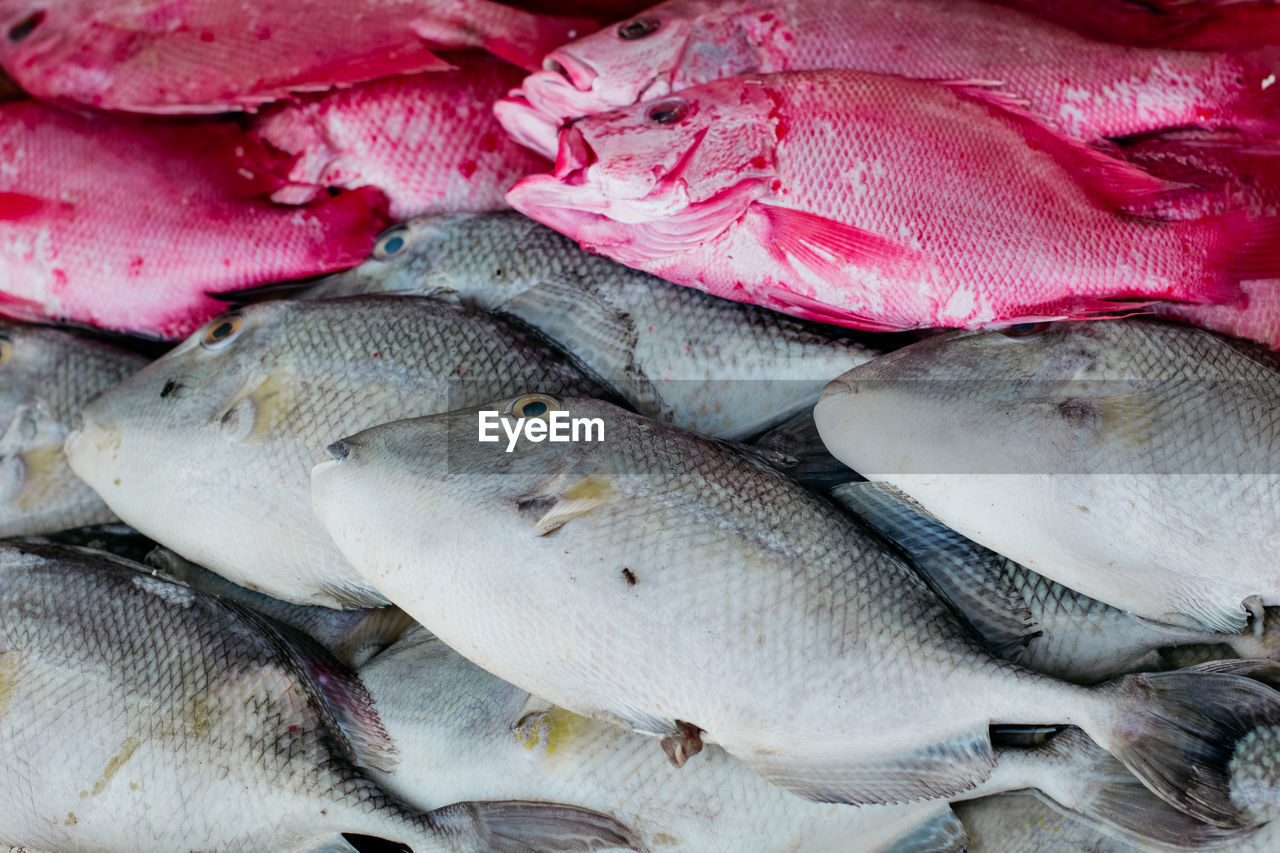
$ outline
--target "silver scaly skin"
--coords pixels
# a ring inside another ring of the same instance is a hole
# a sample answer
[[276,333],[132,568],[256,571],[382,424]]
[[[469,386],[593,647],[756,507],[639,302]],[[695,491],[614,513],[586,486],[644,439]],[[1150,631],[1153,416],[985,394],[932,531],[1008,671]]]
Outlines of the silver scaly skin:
[[518,213],[427,216],[388,230],[379,240],[372,259],[359,267],[323,279],[308,292],[312,298],[387,291],[446,296],[478,308],[512,315],[550,338],[606,382],[642,414],[710,435],[733,439],[749,437],[815,403],[824,383],[877,354],[841,329],[802,322],[768,310],[715,297],[662,280],[585,251],[572,240]]
[[72,473],[61,446],[82,406],[148,363],[146,358],[123,349],[50,328],[0,321],[0,536],[30,535],[116,520],[114,515],[94,492]]
[[551,392],[600,388],[543,340],[485,313],[420,298],[373,295],[342,300],[261,303],[216,319],[170,352],[84,409],[82,428],[67,439],[70,466],[131,526],[186,558],[238,584],[293,603],[348,608],[379,606],[386,601],[348,565],[310,512],[308,478],[325,445],[354,430],[402,417],[435,413],[532,386]]
[[385,794],[356,765],[391,766],[396,758],[360,681],[301,635],[288,636],[252,613],[179,584],[152,577],[141,567],[104,554],[54,546],[0,546],[0,765],[0,841],[68,853],[115,851],[279,851],[285,853],[350,850],[343,832],[405,842],[417,853],[627,848],[630,834],[609,818],[573,807],[527,803],[459,803],[427,814],[414,810]]
[[852,803],[900,803],[956,795],[986,780],[994,766],[989,725],[1076,724],[1133,770],[1159,795],[1189,814],[1232,828],[1244,820],[1227,798],[1225,763],[1236,740],[1255,726],[1280,718],[1280,695],[1234,674],[1140,674],[1083,689],[993,658],[896,554],[834,506],[809,494],[757,459],[716,442],[597,401],[532,394],[483,406],[516,417],[595,417],[604,425],[604,441],[519,442],[513,451],[476,441],[477,409],[388,423],[335,443],[313,473],[313,507],[337,544],[371,583],[450,646],[494,674],[568,710],[658,736],[676,763],[695,753],[704,736],[776,783],[815,800]]

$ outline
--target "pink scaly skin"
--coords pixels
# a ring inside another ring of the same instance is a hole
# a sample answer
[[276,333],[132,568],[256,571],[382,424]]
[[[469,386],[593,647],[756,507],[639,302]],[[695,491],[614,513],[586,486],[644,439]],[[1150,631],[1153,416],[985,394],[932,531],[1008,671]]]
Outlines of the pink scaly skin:
[[970,328],[1056,318],[1083,318],[1159,299],[1219,303],[1238,298],[1239,265],[1275,272],[1277,260],[1265,246],[1276,225],[1247,221],[1243,214],[1172,222],[1127,215],[1124,211],[1152,211],[1184,192],[988,100],[982,92],[860,72],[830,71],[740,77],[690,89],[670,98],[580,120],[562,132],[555,174],[527,178],[507,193],[511,206],[579,240],[586,248],[684,285],[808,318],[879,331],[935,326]]
[[206,294],[347,268],[365,259],[378,233],[388,224],[382,193],[368,187],[304,208],[278,206],[259,195],[274,184],[253,171],[252,140],[232,123],[214,122],[162,124],[109,116],[81,117],[28,100],[0,106],[0,314],[26,320],[55,319],[160,337],[183,337],[227,306]]
[[323,91],[385,76],[448,68],[430,49],[485,49],[533,69],[549,49],[595,29],[594,21],[540,16],[487,0],[125,0],[0,0],[0,65],[26,90],[40,99],[70,101],[104,109],[143,113],[190,114],[252,109],[294,93]]
[[1280,129],[1280,90],[1262,86],[1269,75],[1280,72],[1280,49],[1254,53],[1198,52],[1132,47],[1096,41],[1032,15],[974,0],[673,0],[551,52],[544,63],[498,111],[505,127],[525,144],[545,146],[562,121],[663,96],[687,87],[743,73],[842,68],[937,80],[982,81],[1026,102],[1027,108],[1083,139],[1124,136],[1173,126],[1240,126],[1263,135]]
[[267,109],[252,125],[253,131],[270,146],[297,157],[285,179],[293,183],[271,196],[283,203],[302,203],[320,198],[327,187],[352,188],[367,185],[378,187],[389,197],[391,216],[402,219],[433,213],[485,212],[506,209],[504,194],[519,178],[547,169],[548,163],[507,137],[493,116],[489,105],[516,84],[522,73],[514,66],[480,57],[449,57],[457,67],[455,71],[389,78]]
[[1273,0],[992,0],[996,3],[1041,17],[1096,39],[1134,45],[1160,45],[1173,48],[1203,50],[1238,50],[1280,44],[1280,6]]

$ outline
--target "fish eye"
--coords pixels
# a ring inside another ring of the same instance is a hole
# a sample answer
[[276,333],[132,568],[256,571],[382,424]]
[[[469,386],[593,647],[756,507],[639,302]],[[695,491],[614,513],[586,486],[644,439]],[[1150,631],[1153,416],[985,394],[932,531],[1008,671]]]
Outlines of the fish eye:
[[12,359],[13,347],[12,342],[8,334],[4,333],[0,333],[0,365],[6,364]]
[[637,19],[620,24],[617,29],[617,33],[620,39],[629,41],[644,38],[657,31],[661,25],[661,21],[652,17]]
[[646,114],[646,118],[649,122],[660,125],[668,125],[676,123],[685,117],[688,112],[688,106],[686,102],[674,99],[661,102],[649,108]]
[[519,418],[544,418],[554,411],[558,411],[562,409],[560,402],[555,398],[544,394],[534,393],[520,396],[515,399],[507,406],[505,414]]
[[1036,337],[1044,333],[1051,325],[1049,322],[1039,322],[1037,323],[1025,323],[1015,324],[1000,330],[1001,334],[1009,338],[1024,339]]
[[207,325],[201,337],[201,347],[212,350],[219,349],[226,345],[238,335],[243,323],[243,316],[238,312],[230,312],[219,317]]
[[372,251],[372,256],[378,260],[388,260],[402,253],[408,247],[408,226],[401,224],[386,229],[378,236]]
[[14,44],[22,43],[45,19],[46,13],[43,9],[30,14],[19,22],[10,27],[7,34],[10,42]]

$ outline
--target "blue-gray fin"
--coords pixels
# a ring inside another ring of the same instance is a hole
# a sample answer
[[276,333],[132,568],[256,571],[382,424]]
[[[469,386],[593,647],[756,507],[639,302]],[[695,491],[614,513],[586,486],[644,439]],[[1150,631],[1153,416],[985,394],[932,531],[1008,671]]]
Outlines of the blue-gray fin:
[[880,853],[964,853],[970,842],[967,831],[957,816],[948,808],[946,812],[922,824],[888,847],[883,849]]

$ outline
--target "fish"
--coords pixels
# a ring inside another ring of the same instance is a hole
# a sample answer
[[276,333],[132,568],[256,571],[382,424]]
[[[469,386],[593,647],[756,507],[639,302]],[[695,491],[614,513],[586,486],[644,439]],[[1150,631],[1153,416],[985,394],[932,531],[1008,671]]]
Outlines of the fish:
[[8,843],[64,851],[155,851],[192,850],[355,851],[362,837],[407,842],[416,850],[489,851],[635,849],[628,830],[604,815],[571,806],[525,802],[458,802],[423,814],[381,791],[360,766],[391,766],[397,758],[362,682],[318,646],[235,605],[152,576],[133,563],[88,551],[47,546],[2,544],[0,548],[0,750],[5,768],[0,799],[0,834]]
[[595,29],[594,20],[541,16],[488,0],[346,0],[340,4],[321,0],[192,0],[180,4],[155,0],[126,4],[97,0],[4,0],[0,5],[0,66],[34,98],[123,112],[174,115],[248,111],[295,94],[348,86],[382,77],[449,69],[450,62],[431,49],[481,49],[533,69],[549,49]]
[[687,89],[675,96],[582,119],[562,131],[556,171],[523,179],[506,195],[511,206],[602,254],[677,283],[808,319],[882,332],[933,326],[968,328],[1052,319],[1080,319],[1139,309],[1153,300],[1228,303],[1240,298],[1239,281],[1274,274],[1273,220],[1257,220],[1243,211],[1220,217],[1159,219],[1160,208],[1202,190],[1174,186],[1107,154],[1078,144],[980,89],[850,71],[817,71],[742,76]]
[[669,0],[622,22],[549,52],[542,69],[527,77],[516,95],[498,107],[499,118],[521,141],[549,156],[554,150],[554,131],[562,122],[660,98],[713,81],[748,73],[846,69],[930,80],[980,81],[1071,135],[1086,140],[1125,136],[1173,127],[1238,127],[1262,136],[1274,135],[1280,115],[1280,96],[1268,83],[1280,69],[1277,49],[1188,51],[1164,47],[1134,47],[1093,40],[1031,14],[974,0],[708,0]]
[[265,108],[253,121],[250,131],[265,145],[290,156],[280,174],[282,185],[270,198],[286,205],[319,201],[332,186],[350,190],[365,185],[378,187],[388,198],[390,216],[397,221],[429,213],[476,212],[506,209],[504,194],[520,177],[546,170],[547,162],[507,137],[488,106],[518,82],[519,69],[497,61],[461,56],[450,59],[455,68],[446,72],[386,78]]
[[1140,617],[1233,635],[1260,624],[1264,607],[1280,604],[1280,575],[1275,568],[1276,493],[1280,478],[1270,463],[1280,428],[1272,414],[1280,400],[1280,371],[1271,352],[1194,328],[1153,321],[1128,320],[1097,324],[1043,324],[985,333],[953,333],[913,344],[853,370],[829,385],[813,414],[820,434],[831,453],[867,478],[899,488],[949,528],[1062,585]]
[[747,849],[845,853],[853,837],[863,851],[916,849],[896,843],[928,827],[937,836],[963,837],[943,800],[899,806],[848,806],[809,802],[765,781],[719,748],[711,745],[681,769],[673,767],[649,739],[606,722],[589,719],[542,701],[475,666],[418,626],[359,671],[389,736],[399,751],[399,761],[389,772],[370,770],[370,775],[384,790],[419,808],[458,800],[543,798],[577,805],[613,816],[635,833],[646,849],[686,853],[734,853]]
[[894,489],[881,483],[846,483],[831,490],[830,495],[867,524],[905,550],[936,592],[955,608],[998,654],[1024,667],[1074,683],[1093,684],[1125,674],[1167,668],[1168,648],[1191,646],[1222,646],[1228,658],[1261,658],[1280,660],[1278,625],[1280,608],[1266,608],[1263,619],[1241,634],[1213,634],[1193,625],[1172,625],[1149,620],[1097,601],[1044,577],[950,530]]
[[372,292],[416,293],[457,301],[469,307],[513,317],[554,341],[643,414],[726,440],[748,438],[795,413],[812,409],[825,382],[878,354],[877,341],[860,340],[834,328],[802,323],[782,315],[681,287],[581,250],[570,239],[511,211],[491,214],[427,216],[387,229],[366,264],[324,278],[304,293],[303,298],[322,298]]
[[61,448],[82,405],[148,363],[146,358],[132,351],[55,329],[0,321],[0,458],[0,537],[32,535],[116,520],[97,494],[74,475]]
[[1093,38],[1125,44],[1149,45],[1181,50],[1217,50],[1230,51],[1276,45],[1276,24],[1280,22],[1273,0],[1092,0],[1046,3],[1041,0],[993,0],[999,4],[1042,17]]
[[325,445],[352,431],[402,417],[445,411],[533,385],[551,392],[608,393],[542,339],[488,315],[418,297],[377,295],[315,302],[264,302],[225,314],[82,410],[80,427],[65,439],[71,470],[93,487],[121,519],[157,542],[234,583],[291,603],[343,609],[361,609],[386,605],[386,599],[348,564],[310,511],[309,476]]
[[32,101],[0,103],[0,160],[7,165],[0,175],[0,315],[27,321],[54,320],[162,338],[182,338],[227,307],[208,293],[344,269],[365,260],[378,234],[390,224],[381,192],[368,186],[304,207],[277,206],[257,195],[272,183],[269,167],[255,172],[261,148],[234,124],[214,120],[167,124],[103,115],[74,114]]
[[[1173,672],[1133,675],[1092,688],[1071,685],[994,658],[896,553],[837,509],[747,453],[599,401],[535,393],[436,416],[385,423],[332,443],[312,474],[313,510],[353,566],[424,627],[475,664],[552,704],[652,736],[677,766],[692,760],[704,743],[715,743],[765,778],[810,800],[851,804],[900,803],[955,797],[991,777],[996,763],[989,730],[993,726],[1078,725],[1174,808],[1228,830],[1252,826],[1228,799],[1231,747],[1250,730],[1280,716],[1280,693],[1240,675]],[[477,441],[477,422],[487,410],[523,436],[511,446]],[[539,440],[567,422],[590,428],[573,441]]]

